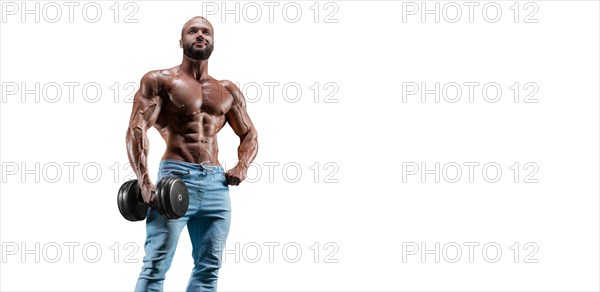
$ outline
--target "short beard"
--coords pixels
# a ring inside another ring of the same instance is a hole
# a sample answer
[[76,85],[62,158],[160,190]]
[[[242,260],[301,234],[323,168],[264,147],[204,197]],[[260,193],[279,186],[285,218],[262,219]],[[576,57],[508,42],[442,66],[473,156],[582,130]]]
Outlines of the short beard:
[[209,58],[212,53],[214,46],[215,45],[211,44],[206,45],[205,49],[201,50],[195,50],[193,47],[193,43],[184,46],[184,54],[190,58],[196,60],[205,60]]

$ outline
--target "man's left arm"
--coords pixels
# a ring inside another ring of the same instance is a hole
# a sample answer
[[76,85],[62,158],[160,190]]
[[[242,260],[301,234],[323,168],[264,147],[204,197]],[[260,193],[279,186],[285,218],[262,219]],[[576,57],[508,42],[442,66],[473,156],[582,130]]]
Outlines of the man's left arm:
[[229,123],[236,135],[240,137],[240,144],[238,148],[238,162],[236,166],[225,173],[226,178],[229,185],[239,185],[246,177],[248,168],[251,162],[253,161],[257,154],[258,149],[257,132],[247,112],[245,99],[241,92],[236,85],[229,81],[224,81],[224,85],[233,98],[232,106],[226,114],[226,121]]

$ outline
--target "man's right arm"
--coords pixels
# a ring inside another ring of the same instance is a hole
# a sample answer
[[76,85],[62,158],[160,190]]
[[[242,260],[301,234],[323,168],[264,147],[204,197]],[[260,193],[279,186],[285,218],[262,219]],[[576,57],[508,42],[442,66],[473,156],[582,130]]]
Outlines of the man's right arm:
[[162,103],[159,93],[162,87],[161,76],[159,72],[153,71],[145,74],[141,80],[140,87],[134,97],[133,106],[126,137],[127,152],[130,163],[137,177],[144,201],[149,204],[155,203],[153,194],[155,187],[148,175],[148,165],[147,158],[149,150],[149,143],[147,135],[147,130],[153,126],[159,115]]

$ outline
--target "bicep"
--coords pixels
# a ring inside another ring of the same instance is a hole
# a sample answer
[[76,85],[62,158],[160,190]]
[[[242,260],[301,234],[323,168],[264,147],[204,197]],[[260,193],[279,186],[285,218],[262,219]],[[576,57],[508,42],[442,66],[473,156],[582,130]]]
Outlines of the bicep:
[[134,96],[131,116],[130,121],[130,127],[135,128],[147,128],[152,126],[157,119],[160,112],[161,104],[161,100],[159,96],[159,91],[160,89],[155,75],[151,73],[147,73],[141,80],[139,89]]
[[241,92],[234,85],[227,88],[231,94],[233,98],[233,102],[231,107],[226,115],[226,119],[234,131],[238,136],[242,136],[254,129],[254,127],[246,109],[246,103],[244,98]]
[[253,129],[252,123],[247,113],[245,108],[234,104],[231,108],[227,115],[227,121],[230,125],[235,133],[239,136],[244,135]]

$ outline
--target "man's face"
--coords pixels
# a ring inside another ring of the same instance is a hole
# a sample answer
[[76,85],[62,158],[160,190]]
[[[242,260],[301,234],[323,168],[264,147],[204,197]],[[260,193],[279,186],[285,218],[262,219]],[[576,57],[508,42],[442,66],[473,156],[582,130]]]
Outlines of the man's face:
[[204,60],[209,58],[214,48],[213,33],[213,27],[206,19],[200,18],[194,18],[184,25],[182,32],[182,37],[180,41],[180,46],[184,49],[184,54],[190,58],[197,60]]

